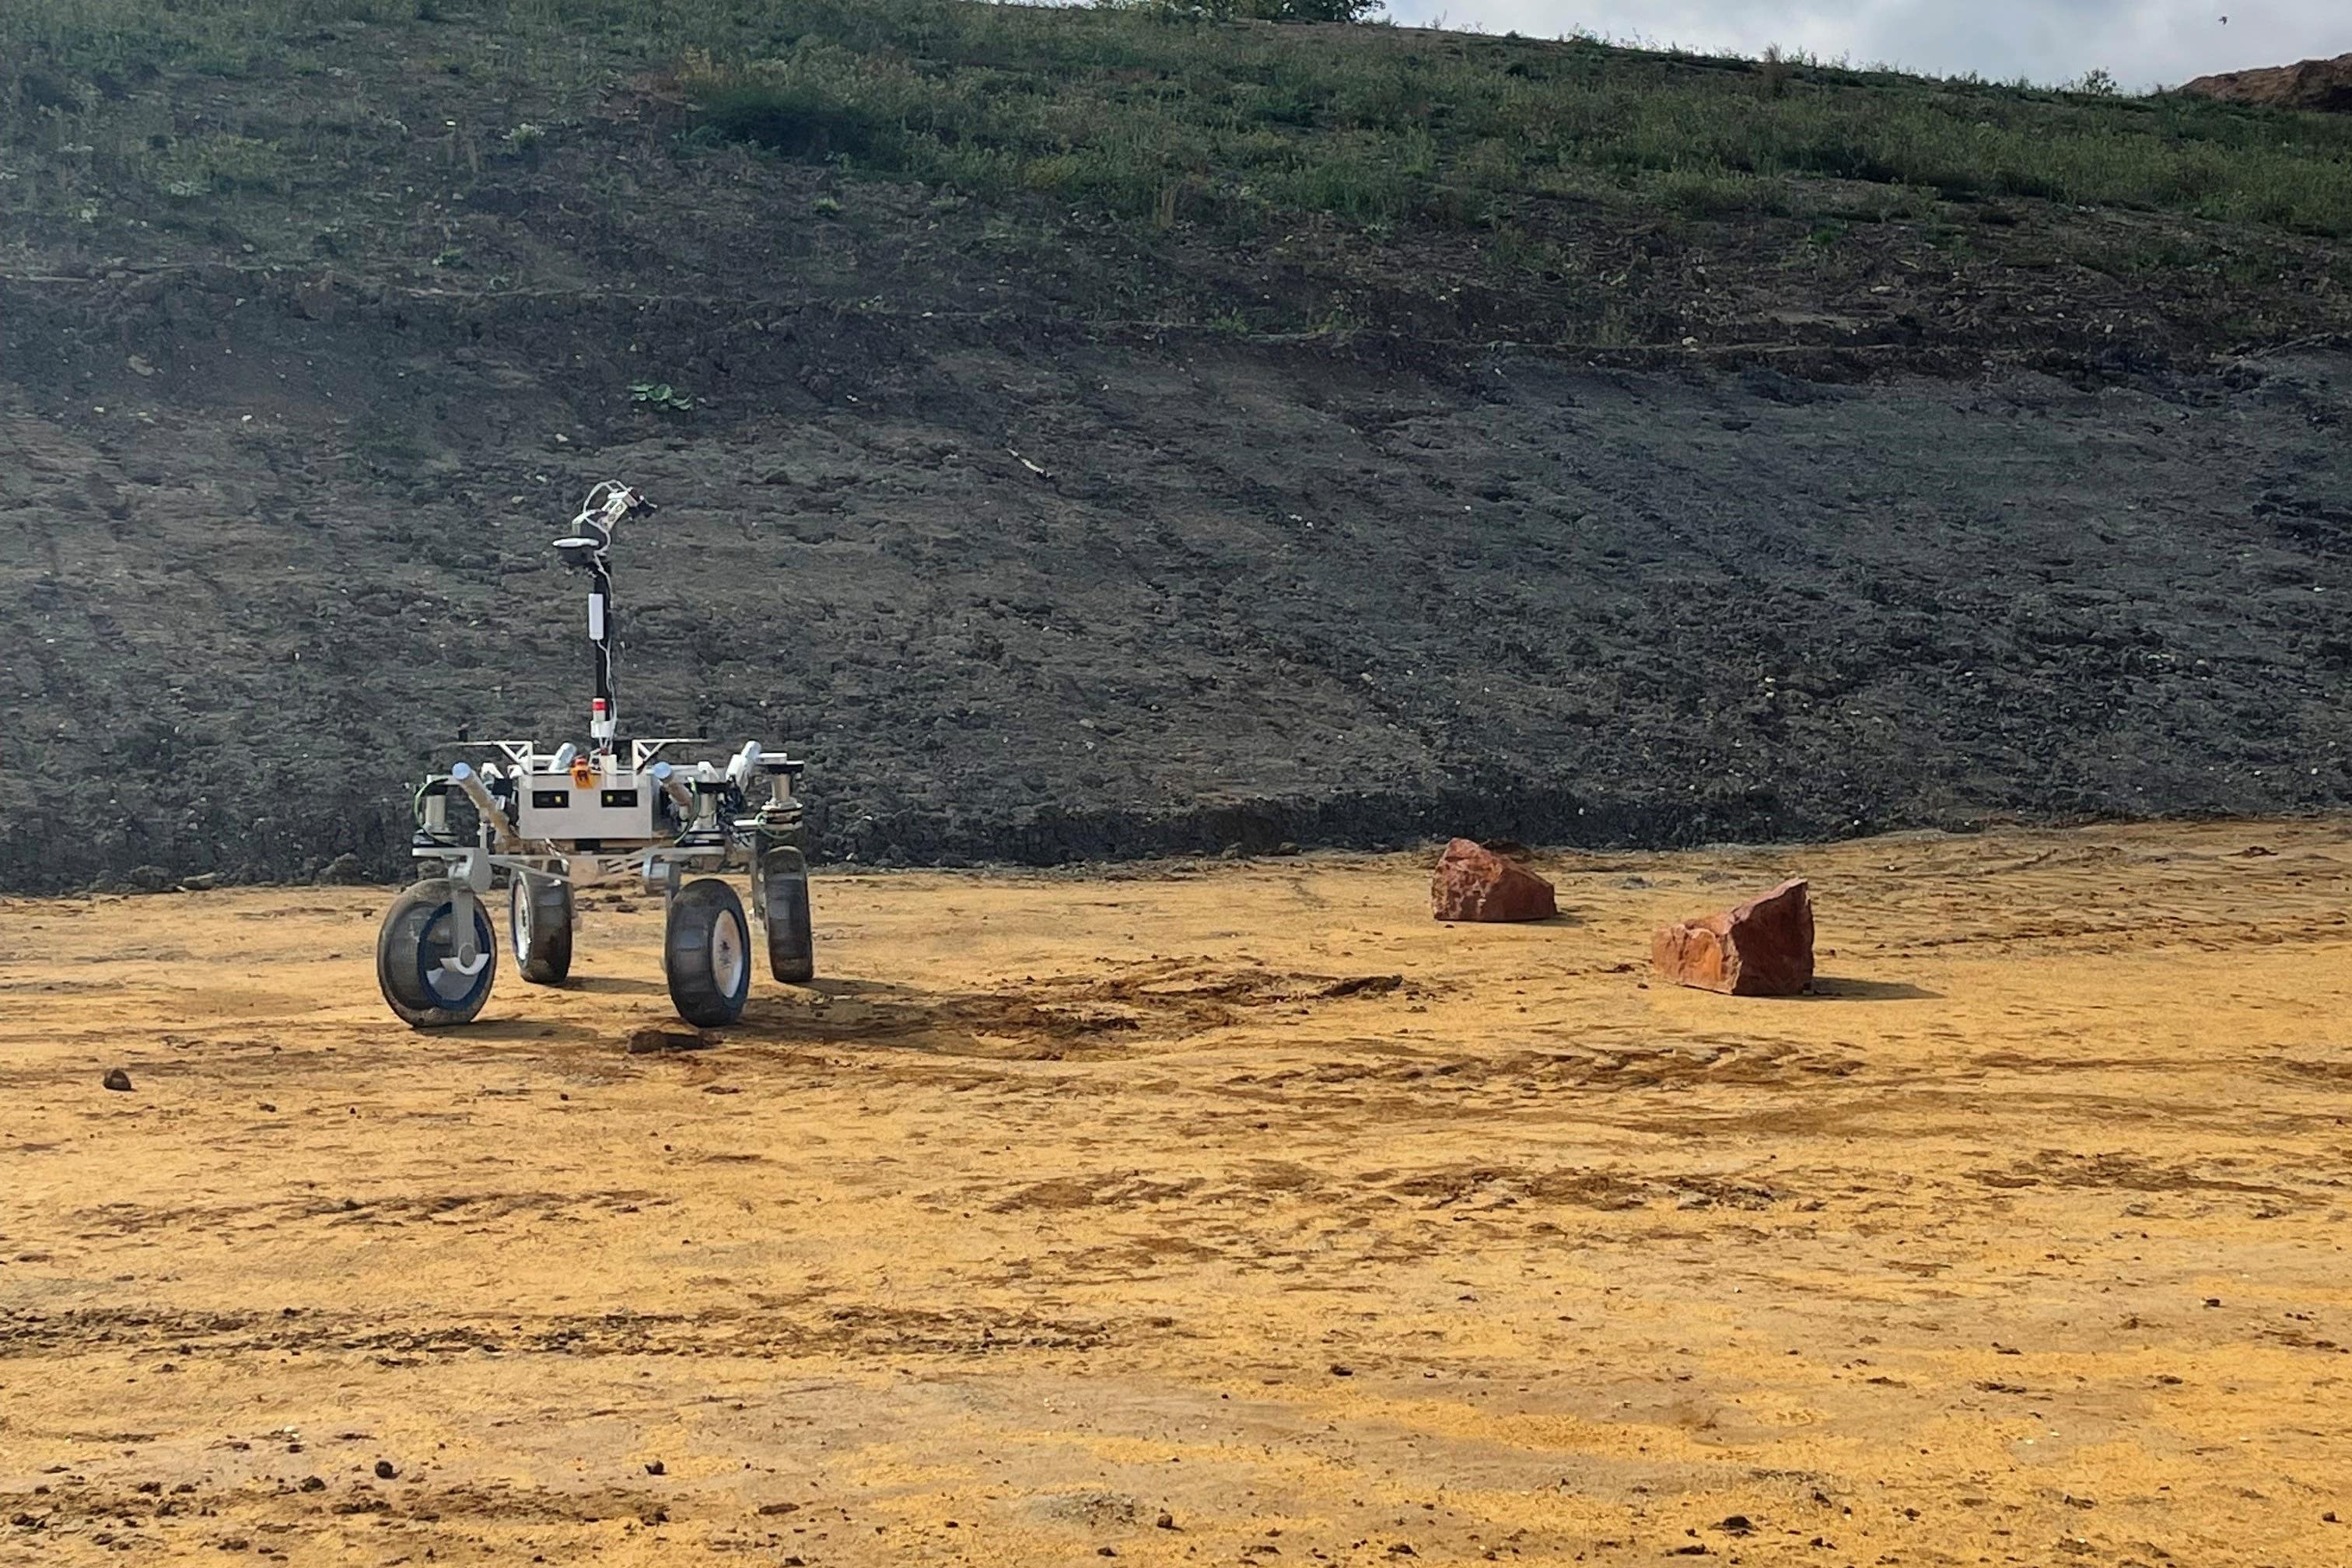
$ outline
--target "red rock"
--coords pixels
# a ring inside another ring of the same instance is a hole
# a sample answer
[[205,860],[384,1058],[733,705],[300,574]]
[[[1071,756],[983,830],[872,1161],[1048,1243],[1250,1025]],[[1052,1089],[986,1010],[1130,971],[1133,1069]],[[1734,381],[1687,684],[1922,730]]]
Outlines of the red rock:
[[1451,841],[1437,864],[1432,881],[1433,917],[1446,921],[1518,921],[1548,919],[1557,912],[1553,888],[1549,882],[1513,859],[1482,847],[1471,839],[1456,837]]
[[1762,896],[1727,910],[1660,927],[1654,939],[1653,963],[1661,976],[1680,984],[1740,995],[1794,995],[1812,982],[1814,926],[1807,881],[1794,879]]
[[2186,94],[2262,106],[2326,112],[2352,113],[2352,52],[2329,59],[2307,59],[2294,65],[2257,68],[2202,77],[2185,83],[2179,90]]

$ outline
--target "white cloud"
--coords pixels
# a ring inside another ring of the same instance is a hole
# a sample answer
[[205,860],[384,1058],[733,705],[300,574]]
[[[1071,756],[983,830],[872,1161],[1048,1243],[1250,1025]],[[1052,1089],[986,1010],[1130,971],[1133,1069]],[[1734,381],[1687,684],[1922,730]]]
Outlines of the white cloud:
[[1444,26],[1550,37],[1581,29],[1617,38],[1755,55],[1770,44],[1861,64],[1889,63],[1925,72],[2062,81],[2103,68],[2130,89],[2172,84],[2207,73],[2352,51],[2352,7],[2344,0],[1390,0],[1390,15],[1400,23],[1422,24],[1442,16]]

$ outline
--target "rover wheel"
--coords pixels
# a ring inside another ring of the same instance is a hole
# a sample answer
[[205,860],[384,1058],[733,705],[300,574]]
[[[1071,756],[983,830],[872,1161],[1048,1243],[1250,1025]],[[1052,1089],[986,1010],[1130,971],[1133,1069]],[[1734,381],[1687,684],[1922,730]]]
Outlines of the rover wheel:
[[812,917],[805,860],[799,849],[779,846],[763,853],[754,872],[755,903],[764,932],[770,964],[774,979],[782,984],[805,984],[814,978]]
[[549,985],[559,984],[568,976],[572,951],[573,900],[569,883],[518,872],[511,886],[509,916],[511,950],[520,976],[529,983]]
[[749,928],[740,900],[729,882],[707,877],[687,884],[671,902],[664,945],[665,965],[670,995],[680,1017],[698,1027],[715,1027],[733,1023],[740,1015],[748,995],[752,966]]
[[496,947],[488,915],[478,898],[474,902],[474,966],[469,973],[457,965],[457,932],[455,918],[455,885],[447,879],[434,879],[413,884],[397,898],[380,926],[376,956],[380,989],[390,1006],[404,1021],[419,1029],[465,1024],[478,1015],[491,990],[496,966]]

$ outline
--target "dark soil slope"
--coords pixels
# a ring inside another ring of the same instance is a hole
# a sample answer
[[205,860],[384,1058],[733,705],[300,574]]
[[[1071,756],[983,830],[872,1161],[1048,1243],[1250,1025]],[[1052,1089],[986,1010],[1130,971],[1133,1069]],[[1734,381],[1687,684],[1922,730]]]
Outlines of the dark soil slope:
[[[1029,859],[1480,833],[1585,843],[1803,836],[2014,816],[2294,810],[2352,804],[2345,717],[2352,686],[2352,360],[2336,241],[2294,226],[2022,197],[1819,228],[1853,183],[1808,178],[1754,205],[1674,212],[1638,181],[1606,198],[1511,206],[1570,271],[1495,271],[1496,219],[1419,206],[1392,219],[1205,204],[1191,217],[845,165],[835,150],[715,142],[641,39],[604,37],[501,75],[503,34],[407,15],[321,25],[293,68],[271,56],[92,64],[64,34],[10,79],[16,180],[0,190],[0,888],[217,873],[262,879],[402,865],[411,787],[446,741],[581,728],[580,591],[547,547],[590,482],[624,477],[666,505],[621,545],[625,711],[639,732],[751,735],[808,753],[821,850],[864,860]],[[2121,246],[2152,257],[2137,274],[2090,264]],[[1381,48],[1487,48],[1400,32]]]

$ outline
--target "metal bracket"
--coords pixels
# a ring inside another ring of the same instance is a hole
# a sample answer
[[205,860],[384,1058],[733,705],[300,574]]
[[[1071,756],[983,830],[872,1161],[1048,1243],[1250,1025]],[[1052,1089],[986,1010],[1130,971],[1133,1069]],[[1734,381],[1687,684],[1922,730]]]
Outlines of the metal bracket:
[[442,969],[470,978],[479,973],[491,960],[491,952],[477,945],[477,920],[481,896],[491,887],[493,869],[490,856],[478,849],[466,854],[450,868],[454,953],[441,961]]
[[671,745],[699,744],[707,743],[707,737],[660,737],[632,740],[632,772],[643,772],[661,751]]
[[666,916],[669,903],[675,899],[681,882],[683,868],[677,859],[657,854],[648,853],[642,861],[642,874],[648,891],[658,890],[664,899]]

